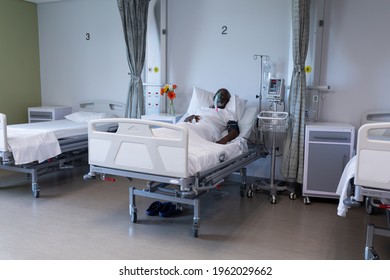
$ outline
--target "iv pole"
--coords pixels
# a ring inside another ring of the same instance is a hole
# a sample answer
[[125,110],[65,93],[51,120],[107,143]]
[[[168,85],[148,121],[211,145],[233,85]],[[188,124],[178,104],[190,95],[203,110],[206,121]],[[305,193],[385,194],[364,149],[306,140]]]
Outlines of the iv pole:
[[256,54],[253,56],[254,60],[257,60],[260,56],[260,77],[261,75],[260,82],[260,88],[259,95],[256,96],[256,98],[259,98],[259,112],[261,112],[262,104],[262,100],[263,84],[264,76],[263,78],[264,73],[263,64],[264,59],[265,61],[269,61],[271,56],[265,55],[259,54],[261,55]]

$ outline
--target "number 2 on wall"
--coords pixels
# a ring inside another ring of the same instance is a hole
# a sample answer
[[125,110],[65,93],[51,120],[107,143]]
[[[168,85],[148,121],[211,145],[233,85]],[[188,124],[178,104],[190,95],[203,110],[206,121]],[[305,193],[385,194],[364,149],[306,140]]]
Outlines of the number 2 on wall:
[[227,35],[227,26],[222,26],[222,33],[220,34],[224,35]]

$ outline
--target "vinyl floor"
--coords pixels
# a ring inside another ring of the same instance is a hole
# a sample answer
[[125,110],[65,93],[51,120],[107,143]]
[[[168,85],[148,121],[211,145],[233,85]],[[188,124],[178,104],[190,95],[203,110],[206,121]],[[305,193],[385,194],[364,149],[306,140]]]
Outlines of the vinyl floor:
[[[31,193],[31,185],[24,174],[0,171],[0,260],[103,260],[143,259],[228,260],[363,260],[367,223],[374,223],[378,226],[387,227],[387,220],[384,211],[379,211],[374,215],[368,215],[363,207],[350,209],[346,217],[339,217],[336,213],[338,200],[311,198],[311,204],[305,205],[300,196],[295,200],[290,200],[287,193],[278,195],[276,204],[271,204],[267,192],[261,191],[255,193],[253,198],[241,197],[238,182],[225,182],[220,190],[213,190],[202,196],[200,210],[200,220],[199,237],[194,239],[192,230],[193,208],[187,205],[179,216],[167,218],[146,215],[145,210],[154,201],[149,198],[137,197],[138,217],[137,224],[130,221],[128,186],[144,188],[146,182],[118,177],[115,182],[108,182],[98,179],[85,181],[82,176],[88,172],[87,166],[63,171],[40,177],[39,182],[41,190],[39,198],[34,198]],[[390,259],[390,238],[375,236],[374,247],[381,259]]]

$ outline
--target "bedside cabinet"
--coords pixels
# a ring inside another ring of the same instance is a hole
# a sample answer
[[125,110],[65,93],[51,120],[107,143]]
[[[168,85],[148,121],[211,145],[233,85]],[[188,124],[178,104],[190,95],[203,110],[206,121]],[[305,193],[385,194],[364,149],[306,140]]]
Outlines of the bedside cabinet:
[[157,121],[168,123],[175,124],[180,120],[183,115],[184,114],[180,114],[172,115],[164,113],[159,113],[161,114],[142,115],[141,118],[142,119],[148,120]]
[[319,122],[306,125],[305,134],[304,172],[303,191],[304,201],[305,205],[310,203],[309,196],[328,198],[340,198],[336,192],[338,184],[345,166],[352,157],[354,153],[355,129],[352,125],[344,123],[323,123]]
[[29,107],[28,110],[28,122],[30,123],[47,121],[51,121],[55,120],[64,119],[65,116],[72,113],[72,108],[70,107],[58,106],[43,106],[39,107]]

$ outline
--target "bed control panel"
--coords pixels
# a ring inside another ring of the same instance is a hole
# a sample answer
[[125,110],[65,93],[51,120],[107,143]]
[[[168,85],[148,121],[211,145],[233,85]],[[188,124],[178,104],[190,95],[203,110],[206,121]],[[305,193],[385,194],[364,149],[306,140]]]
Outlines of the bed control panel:
[[55,120],[64,119],[65,116],[73,112],[71,107],[57,106],[42,106],[40,107],[29,107],[28,110],[28,122],[30,123],[47,121],[51,121]]

